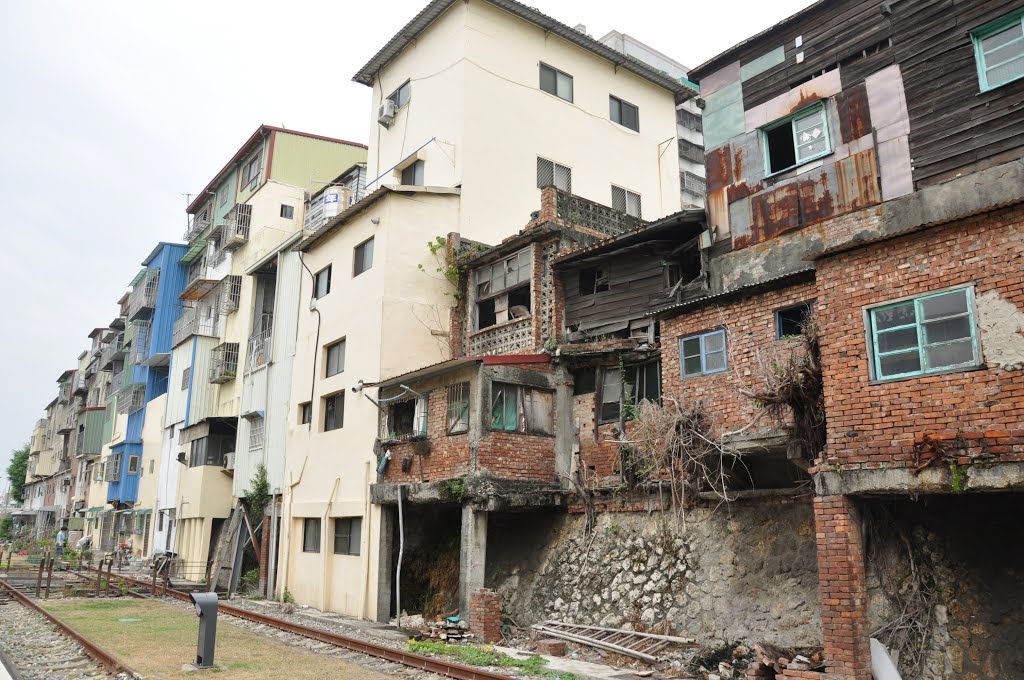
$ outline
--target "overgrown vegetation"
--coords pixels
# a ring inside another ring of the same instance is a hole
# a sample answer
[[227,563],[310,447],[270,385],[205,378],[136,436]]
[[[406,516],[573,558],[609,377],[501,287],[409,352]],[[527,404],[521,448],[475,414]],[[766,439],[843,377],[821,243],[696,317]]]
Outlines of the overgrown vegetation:
[[577,680],[576,676],[570,673],[552,671],[544,668],[548,661],[542,657],[534,655],[524,659],[518,659],[496,651],[490,647],[462,646],[450,645],[443,642],[426,640],[422,641],[410,641],[408,648],[409,652],[453,657],[469,665],[490,667],[517,668],[526,676],[556,678],[560,680]]
[[458,607],[459,577],[459,564],[460,554],[458,537],[452,537],[447,540],[423,546],[419,550],[410,553],[403,567],[403,607],[411,611],[419,611],[427,620],[448,615]]
[[933,437],[929,434],[924,434],[914,445],[914,465],[912,469],[915,475],[924,469],[932,465],[945,465],[949,468],[951,477],[951,488],[953,492],[959,494],[967,491],[969,483],[968,465],[960,462],[961,456],[966,452],[968,445],[961,433],[951,440],[944,440]]
[[272,498],[270,491],[267,473],[265,466],[262,463],[257,465],[256,469],[250,481],[250,486],[244,493],[244,501],[247,510],[250,516],[254,521],[263,516],[266,508]]
[[12,459],[9,464],[6,471],[6,475],[10,485],[10,493],[13,500],[19,503],[24,502],[24,489],[28,466],[29,451],[30,447],[28,441],[24,445],[12,451]]
[[444,481],[441,490],[442,495],[448,500],[453,501],[457,503],[461,503],[465,497],[466,493],[466,488],[464,478],[455,478]]
[[241,594],[248,597],[258,594],[259,572],[258,568],[247,570],[240,578],[238,587]]
[[[436,262],[435,272],[439,274],[453,286],[455,290],[450,294],[458,300],[461,296],[461,283],[468,270],[467,260],[473,252],[480,251],[476,244],[472,249],[461,253],[451,254],[448,247],[447,239],[442,236],[436,236],[433,240],[427,242],[427,246]],[[416,265],[420,271],[426,272],[427,268],[422,264]]]

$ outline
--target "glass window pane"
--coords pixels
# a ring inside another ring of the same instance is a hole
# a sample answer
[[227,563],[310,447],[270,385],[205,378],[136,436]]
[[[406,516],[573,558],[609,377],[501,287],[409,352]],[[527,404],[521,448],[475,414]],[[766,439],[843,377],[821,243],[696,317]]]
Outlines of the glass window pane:
[[971,337],[971,322],[969,316],[961,316],[924,324],[925,336],[924,340],[925,344],[932,344],[952,341]]
[[573,101],[573,78],[563,73],[557,73],[557,89],[556,93],[558,97],[562,98],[568,101]]
[[990,86],[996,86],[1016,79],[1024,74],[1024,56],[1007,63],[997,66],[986,71],[986,78]]
[[621,121],[624,126],[637,131],[639,127],[638,120],[638,108],[632,105],[624,102],[620,105],[622,110],[621,117]]
[[700,355],[700,337],[693,337],[682,340],[683,354],[685,358],[696,357],[699,359]]
[[996,49],[1008,43],[1024,36],[1024,26],[1019,22],[985,38],[981,42],[982,48],[986,55],[991,51]]
[[913,324],[916,322],[916,314],[913,300],[896,305],[880,309],[876,309],[872,311],[875,329],[882,330],[899,326]]
[[698,375],[702,373],[702,365],[700,356],[689,357],[684,360],[684,375]]
[[959,290],[934,296],[920,301],[923,320],[930,320],[955,315],[968,313],[967,290]]
[[884,377],[917,372],[921,371],[920,358],[918,351],[914,351],[888,355],[879,359],[880,377]]
[[711,372],[724,370],[726,366],[726,359],[724,350],[720,351],[708,353],[705,358],[705,372]]
[[880,332],[877,336],[878,352],[885,353],[901,350],[917,348],[918,344],[917,327],[911,327],[892,331]]
[[542,90],[551,94],[556,94],[557,90],[556,81],[556,75],[553,69],[544,65],[540,65],[540,87]]
[[724,332],[720,331],[715,332],[704,335],[704,346],[705,352],[714,352],[724,350]]
[[972,363],[974,359],[973,343],[969,339],[948,344],[925,348],[926,360],[929,369],[938,369]]
[[806,116],[794,120],[794,129],[797,147],[797,160],[801,160],[826,151],[828,147],[824,121],[824,110],[818,110]]
[[616,123],[621,123],[621,102],[614,97],[610,97],[609,101],[610,103],[610,119]]
[[1018,40],[987,53],[986,52],[985,59],[986,65],[991,66],[996,66],[1005,62],[1011,61],[1023,55],[1024,55],[1024,40]]

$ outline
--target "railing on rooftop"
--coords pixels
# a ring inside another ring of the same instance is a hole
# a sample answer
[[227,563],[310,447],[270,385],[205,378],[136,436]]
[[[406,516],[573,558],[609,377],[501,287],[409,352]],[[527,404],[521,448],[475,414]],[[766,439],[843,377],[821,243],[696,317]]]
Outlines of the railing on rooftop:
[[160,269],[148,269],[141,279],[136,284],[129,295],[128,314],[129,321],[138,318],[148,318],[155,306],[160,275]]
[[592,230],[605,236],[615,236],[634,229],[646,222],[641,219],[616,210],[610,207],[558,190],[557,195],[557,216],[563,222]]

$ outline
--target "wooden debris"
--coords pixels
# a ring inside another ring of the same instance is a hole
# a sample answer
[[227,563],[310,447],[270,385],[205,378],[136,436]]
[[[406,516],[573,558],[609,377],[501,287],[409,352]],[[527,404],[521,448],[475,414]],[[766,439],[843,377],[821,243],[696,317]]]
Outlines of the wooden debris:
[[556,621],[546,621],[541,624],[533,625],[534,629],[548,636],[567,640],[592,647],[596,649],[626,655],[652,664],[657,663],[658,658],[655,654],[671,644],[693,645],[696,641],[685,638],[594,626],[568,624]]
[[[769,676],[768,669],[780,674],[784,669],[817,671],[825,668],[822,651],[818,650],[813,651],[805,650],[801,653],[793,649],[777,647],[768,643],[759,643],[754,645],[754,650],[760,666],[757,670],[758,674],[761,668],[765,669],[765,677]],[[757,674],[752,675],[748,668],[748,677],[762,677]],[[752,663],[751,668],[755,668]]]

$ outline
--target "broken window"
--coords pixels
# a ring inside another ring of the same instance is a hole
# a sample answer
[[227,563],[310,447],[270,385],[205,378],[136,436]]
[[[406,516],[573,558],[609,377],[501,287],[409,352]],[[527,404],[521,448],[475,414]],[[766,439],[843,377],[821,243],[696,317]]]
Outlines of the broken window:
[[791,336],[803,335],[806,324],[812,309],[811,303],[803,303],[798,305],[780,310],[776,313],[777,329],[778,337],[781,338]]
[[692,377],[724,371],[727,367],[727,360],[724,330],[716,330],[705,333],[695,335],[680,339],[680,358],[681,370],[683,377]]
[[547,186],[554,186],[558,189],[570,194],[572,190],[572,172],[570,168],[547,159],[537,157],[537,188],[543,188]]
[[618,186],[612,185],[611,189],[612,201],[612,208],[615,210],[637,218],[641,217],[641,195]]
[[476,326],[478,330],[514,319],[529,316],[531,311],[530,281],[532,274],[532,258],[528,248],[496,263],[482,267],[474,271],[474,280],[477,300],[476,309]]
[[350,517],[348,518],[338,518],[334,519],[333,553],[341,555],[360,555],[361,521],[361,517]]
[[972,32],[972,37],[981,91],[986,91],[1018,79],[1024,77],[1024,12],[1017,12]]
[[573,102],[573,77],[548,65],[541,63],[539,68],[540,86],[541,90],[570,102]]
[[321,523],[320,518],[303,518],[303,552],[316,553],[320,553],[320,543],[321,539],[320,535]]
[[622,368],[616,367],[608,367],[603,370],[602,381],[602,389],[599,417],[600,422],[619,420],[621,404],[627,406],[626,419],[633,417],[630,407],[634,407],[642,401],[660,401],[660,362],[654,361]]
[[469,382],[451,385],[446,388],[447,398],[447,416],[446,431],[449,435],[467,432],[469,423]]
[[585,367],[577,369],[572,372],[573,378],[573,395],[580,395],[594,393],[596,390],[596,368],[592,367]]
[[600,292],[604,292],[609,290],[609,276],[607,267],[593,267],[580,270],[579,275],[579,295],[591,295]]
[[496,382],[492,384],[491,430],[513,431],[536,434],[551,434],[553,430],[553,392],[506,383]]
[[868,324],[872,342],[871,351],[873,359],[874,377],[880,380],[904,377],[980,365],[980,354],[973,311],[973,288],[963,288],[870,309]]
[[387,438],[393,440],[426,435],[427,417],[427,400],[422,398],[414,398],[391,403],[387,408]]
[[823,104],[817,104],[801,111],[794,115],[770,125],[762,130],[762,135],[768,175],[778,173],[827,154],[831,151],[824,108]]

